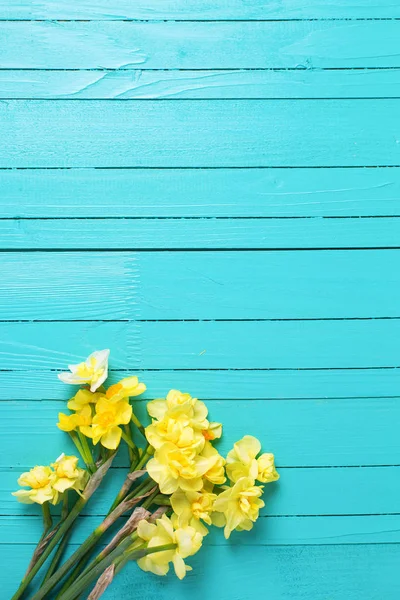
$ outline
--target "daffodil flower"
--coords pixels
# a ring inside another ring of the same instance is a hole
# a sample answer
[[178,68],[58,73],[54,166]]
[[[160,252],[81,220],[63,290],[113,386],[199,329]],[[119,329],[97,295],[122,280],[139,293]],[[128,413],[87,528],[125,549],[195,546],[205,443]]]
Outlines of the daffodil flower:
[[226,469],[228,477],[232,482],[236,482],[242,477],[249,477],[264,483],[275,481],[280,478],[274,466],[274,455],[269,453],[262,454],[257,460],[257,456],[261,449],[261,445],[258,439],[252,436],[247,435],[234,444],[234,448],[228,453],[226,461]]
[[121,380],[117,383],[111,386],[107,389],[106,396],[109,400],[115,401],[119,401],[131,397],[135,397],[145,392],[146,390],[146,385],[139,381],[138,377],[132,376],[133,377],[128,377]]
[[217,497],[216,494],[203,490],[200,491],[186,492],[179,490],[170,496],[171,505],[176,516],[178,525],[182,527],[189,525],[193,527],[204,536],[208,533],[207,528],[201,523],[201,519],[210,526],[212,524],[211,515],[214,509],[214,503]]
[[[250,530],[253,526],[259,515],[259,510],[264,506],[264,502],[260,498],[263,491],[263,486],[254,486],[254,480],[248,477],[242,477],[233,486],[228,488],[217,497],[214,504],[214,510],[219,513],[223,513],[225,524],[224,535],[227,540],[233,530]],[[218,521],[213,520],[214,524],[221,525]]]
[[27,490],[19,490],[11,494],[18,499],[19,502],[27,504],[37,503],[41,505],[47,502],[52,502],[57,494],[52,485],[54,478],[54,473],[50,466],[36,466],[28,472],[23,473],[18,480],[19,485],[31,488]]
[[104,394],[97,392],[94,393],[86,389],[80,389],[73,398],[68,401],[67,405],[70,410],[79,411],[90,404],[96,404],[97,402]]
[[82,427],[81,432],[86,436],[92,438],[95,445],[100,441],[103,446],[111,450],[115,450],[119,445],[121,439],[122,429],[118,426],[129,423],[132,415],[132,406],[125,400],[115,402],[103,396],[96,404],[95,408],[96,413],[92,420],[92,425],[89,427]]
[[147,470],[151,478],[159,484],[161,493],[166,494],[170,494],[179,489],[186,491],[200,491],[203,486],[203,475],[212,468],[215,463],[215,457],[198,456],[193,449],[183,449],[179,448],[172,443],[166,442],[155,452],[154,456],[147,464]]
[[54,470],[54,479],[52,483],[53,489],[62,494],[64,492],[69,489],[73,489],[79,493],[83,490],[87,481],[87,473],[85,470],[78,467],[78,458],[75,456],[67,456],[63,453],[51,466]]
[[143,541],[147,542],[147,547],[149,548],[171,544],[176,544],[176,548],[147,555],[137,561],[138,566],[143,570],[162,576],[167,574],[169,570],[169,564],[172,563],[176,574],[179,579],[183,579],[191,567],[185,564],[184,559],[195,554],[201,548],[203,536],[193,528],[189,526],[175,529],[171,520],[163,514],[162,518],[156,520],[156,524],[151,524],[144,520],[140,521],[137,530],[138,535]]
[[226,480],[225,473],[224,464],[225,466],[225,460],[211,444],[210,442],[206,442],[203,450],[201,456],[205,457],[210,460],[210,466],[204,474],[204,479],[210,482],[215,485],[220,485],[224,484]]
[[63,413],[59,413],[59,421],[56,426],[62,431],[69,432],[74,431],[78,429],[83,433],[91,425],[92,421],[92,410],[89,404],[83,405],[81,409],[77,412],[71,415],[67,415]]
[[58,374],[59,379],[65,383],[78,385],[85,384],[90,384],[90,392],[95,392],[104,382],[108,375],[108,359],[110,352],[109,348],[104,350],[93,352],[84,362],[74,365],[69,365],[68,367],[71,372],[70,373],[66,372]]

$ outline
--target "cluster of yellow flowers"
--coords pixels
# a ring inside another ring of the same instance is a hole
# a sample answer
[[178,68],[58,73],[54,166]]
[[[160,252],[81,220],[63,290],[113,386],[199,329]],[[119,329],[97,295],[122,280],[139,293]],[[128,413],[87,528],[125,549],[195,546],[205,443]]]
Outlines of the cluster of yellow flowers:
[[[225,459],[212,444],[222,436],[222,423],[209,421],[207,405],[188,394],[172,389],[166,397],[150,401],[146,406],[152,422],[144,428],[133,411],[130,399],[143,393],[147,387],[134,375],[106,388],[104,384],[107,378],[109,350],[95,351],[82,363],[69,366],[69,371],[58,376],[63,382],[84,386],[66,403],[72,414],[59,413],[58,429],[69,433],[85,462],[87,470],[79,469],[77,457],[61,455],[51,466],[38,466],[20,476],[18,483],[26,488],[13,493],[21,502],[42,504],[43,514],[49,511],[48,503],[57,504],[68,490],[75,490],[81,497],[74,506],[73,520],[101,482],[122,440],[129,446],[130,471],[103,524],[93,534],[96,541],[120,515],[136,506],[144,512],[136,519],[134,532],[132,523],[117,534],[121,556],[134,557],[141,569],[164,576],[172,564],[177,575],[181,580],[189,569],[184,560],[199,550],[210,525],[224,527],[225,538],[229,538],[232,531],[251,530],[264,503],[261,498],[265,484],[279,479],[274,463],[274,454],[261,453],[261,444],[255,437],[247,435],[235,443]],[[64,577],[62,568],[51,576],[37,595],[39,600]],[[55,536],[49,535],[46,539],[48,556],[69,522],[68,518]],[[69,600],[78,596],[74,589],[83,588],[87,578],[82,576],[64,597]],[[90,538],[73,555],[74,563],[93,547]],[[147,439],[147,448],[140,448],[135,444],[134,426]],[[156,503],[162,508],[148,520],[142,519]],[[131,491],[132,483],[142,477],[146,478]],[[91,567],[93,576],[97,573],[96,559]],[[111,452],[94,449],[98,443]],[[28,581],[22,581],[20,593],[24,592]],[[44,554],[35,567],[36,571],[45,559]],[[101,553],[98,561],[107,560]]]
[[18,480],[18,484],[29,488],[16,491],[12,493],[21,502],[27,504],[37,503],[41,505],[47,502],[57,504],[62,498],[63,493],[67,490],[74,490],[79,493],[84,489],[87,481],[87,472],[77,466],[79,458],[72,456],[65,456],[63,453],[56,461],[49,466],[36,466],[29,471],[22,474]]
[[[255,482],[265,483],[276,481],[279,477],[274,465],[274,455],[265,453],[259,456],[262,444],[253,436],[246,436],[235,444],[225,460],[212,445],[211,441],[220,437],[222,433],[222,424],[208,421],[208,412],[204,403],[186,394],[172,389],[165,399],[158,399],[148,403],[148,411],[153,420],[145,431],[148,442],[155,448],[154,457],[148,461],[147,470],[152,479],[158,483],[161,493],[169,495],[173,513],[171,520],[165,516],[157,521],[157,525],[141,523],[138,533],[142,540],[148,542],[148,548],[174,539],[177,544],[176,550],[151,554],[137,563],[144,569],[163,576],[168,570],[168,565],[171,561],[179,578],[187,572],[183,559],[193,554],[200,548],[202,539],[208,532],[206,525],[224,526],[224,534],[227,539],[233,530],[251,530],[264,503],[260,498],[264,488]],[[183,553],[180,542],[181,538],[185,540]],[[228,477],[229,485],[223,485]]]

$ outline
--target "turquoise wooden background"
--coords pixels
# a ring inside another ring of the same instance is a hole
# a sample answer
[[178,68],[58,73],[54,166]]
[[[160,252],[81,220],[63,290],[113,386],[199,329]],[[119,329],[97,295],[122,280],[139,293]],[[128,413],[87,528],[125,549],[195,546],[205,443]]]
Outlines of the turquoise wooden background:
[[[194,570],[183,583],[142,574],[133,564],[118,579],[105,599],[201,600],[212,595],[223,600],[249,600],[255,596],[275,600],[398,600],[400,592],[400,400],[400,3],[393,0],[73,0],[0,0],[0,250],[0,426],[2,599],[11,597],[42,527],[35,508],[19,506],[10,495],[19,473],[39,461],[50,462],[67,446],[65,436],[55,428],[56,417],[69,392],[56,378],[56,372],[97,348],[111,347],[113,378],[137,371],[148,384],[147,399],[178,386],[208,401],[214,419],[225,422],[224,451],[242,434],[255,433],[276,456],[282,480],[267,491],[267,507],[254,531],[225,542],[221,535],[209,535],[203,552],[192,560]],[[79,543],[103,515],[110,498],[110,485],[90,506],[72,542]],[[114,468],[110,479],[121,479],[122,469]]]

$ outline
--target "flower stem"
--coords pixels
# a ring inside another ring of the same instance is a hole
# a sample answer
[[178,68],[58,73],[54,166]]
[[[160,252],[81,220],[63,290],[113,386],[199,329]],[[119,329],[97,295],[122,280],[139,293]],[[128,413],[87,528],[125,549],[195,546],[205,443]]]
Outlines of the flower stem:
[[94,462],[91,450],[88,443],[87,439],[82,433],[78,431],[78,437],[83,449],[84,453],[85,453],[86,461],[91,472],[94,473],[97,469],[97,468]]
[[146,437],[145,433],[145,429],[137,417],[133,412],[132,415],[131,420],[143,436]]
[[[71,534],[72,532],[72,527],[68,530],[67,530],[63,537],[57,550],[52,560],[40,587],[42,587],[44,584],[51,576],[57,568],[60,561],[65,550]],[[62,510],[61,517],[61,521],[63,521],[67,518],[68,514],[69,507],[68,502],[68,489],[64,493]]]
[[90,460],[88,462],[85,451],[79,439],[78,434],[74,431],[67,432],[77,449],[89,472],[89,473],[93,473]]
[[61,596],[60,600],[74,600],[96,579],[100,576],[105,569],[122,555],[123,560],[137,560],[149,554],[170,550],[176,548],[176,544],[167,544],[150,548],[144,548],[144,547],[129,551],[129,548],[132,543],[131,536],[128,536],[121,544],[96,566],[75,582],[63,596]]

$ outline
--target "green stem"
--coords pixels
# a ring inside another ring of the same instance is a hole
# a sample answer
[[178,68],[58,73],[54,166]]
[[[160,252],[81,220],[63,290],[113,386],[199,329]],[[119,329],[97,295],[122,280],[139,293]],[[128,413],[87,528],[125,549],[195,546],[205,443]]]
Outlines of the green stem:
[[79,439],[78,434],[74,431],[67,432],[77,449],[89,472],[90,474],[92,471],[90,464],[90,460],[88,463],[85,452]]
[[[51,576],[57,568],[60,561],[62,557],[72,532],[72,526],[64,535],[56,552],[52,560],[40,587],[42,587],[44,584]],[[63,498],[63,505],[61,515],[61,521],[63,521],[67,518],[69,506],[68,505],[68,490],[65,490]]]
[[82,433],[78,431],[78,437],[81,444],[84,452],[85,454],[85,461],[89,468],[92,473],[94,473],[97,469],[97,468],[94,462],[91,450],[88,443],[87,439]]
[[131,443],[132,442],[133,446],[131,446],[129,442],[128,445],[128,449],[130,464],[134,463],[135,457],[136,448],[135,444],[133,444],[131,432],[129,425],[124,425],[124,433],[127,439],[129,439]]
[[[12,596],[11,600],[19,600],[22,596],[26,589],[47,559],[53,550],[79,514],[86,504],[87,500],[86,498],[82,497],[77,502],[66,519],[61,525],[53,537],[52,537],[43,553],[30,571],[28,575],[24,577],[16,593]],[[47,586],[46,585],[37,593],[41,595],[41,591]]]
[[122,434],[122,439],[127,443],[128,447],[132,450],[136,448],[136,447],[131,439],[130,440],[129,434],[122,430],[121,436]]
[[52,518],[51,516],[49,502],[45,502],[45,503],[41,505],[43,520],[43,532],[41,536],[37,545],[36,546],[33,554],[24,577],[27,577],[30,572],[34,566],[37,560],[37,552],[44,539],[50,530],[52,526]]
[[95,580],[101,575],[106,568],[122,555],[123,560],[137,560],[149,554],[170,550],[176,548],[176,544],[167,544],[150,548],[140,548],[129,551],[132,541],[130,535],[113,551],[97,565],[73,584],[66,593],[62,596],[60,600],[74,600]]
[[131,420],[143,436],[146,437],[145,430],[145,429],[137,417],[133,412],[132,415]]

